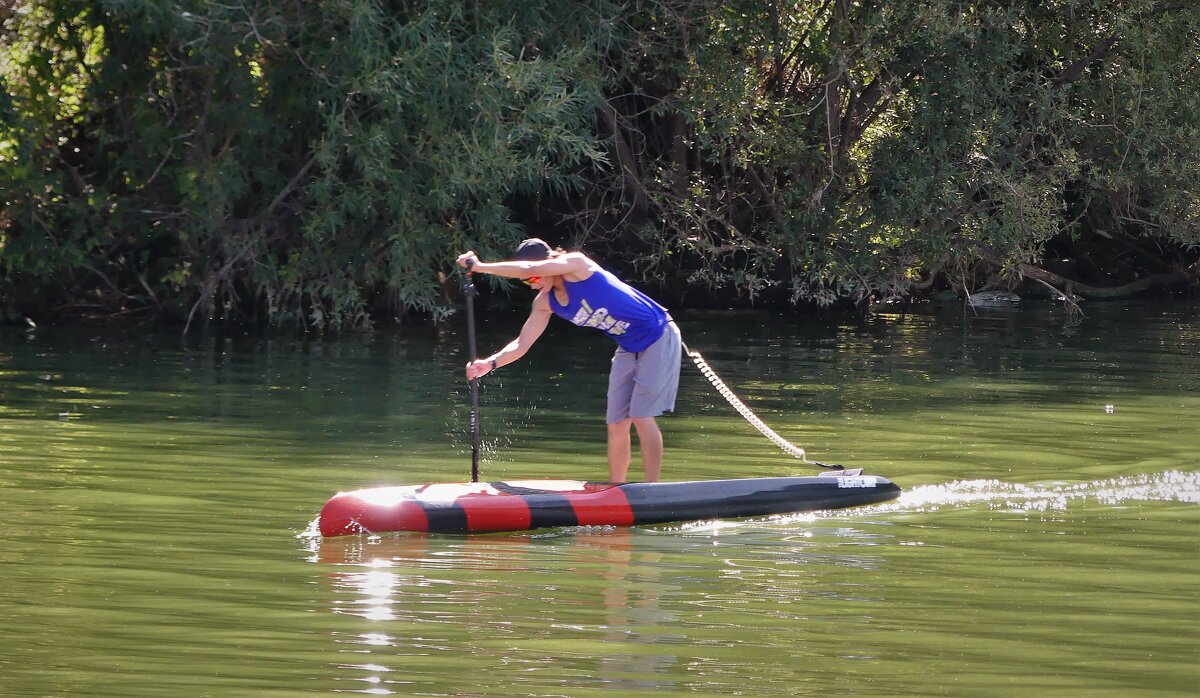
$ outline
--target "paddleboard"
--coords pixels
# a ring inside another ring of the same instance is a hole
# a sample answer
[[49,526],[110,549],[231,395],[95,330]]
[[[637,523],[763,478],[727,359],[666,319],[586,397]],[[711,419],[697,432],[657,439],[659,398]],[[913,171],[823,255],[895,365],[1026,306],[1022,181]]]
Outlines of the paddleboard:
[[336,494],[325,503],[318,523],[322,536],[404,531],[443,533],[481,533],[582,525],[623,526],[745,517],[847,508],[892,500],[899,496],[901,488],[883,477],[863,474],[855,468],[807,476],[648,483],[613,483],[558,480],[539,480],[481,483],[447,483],[371,488]]

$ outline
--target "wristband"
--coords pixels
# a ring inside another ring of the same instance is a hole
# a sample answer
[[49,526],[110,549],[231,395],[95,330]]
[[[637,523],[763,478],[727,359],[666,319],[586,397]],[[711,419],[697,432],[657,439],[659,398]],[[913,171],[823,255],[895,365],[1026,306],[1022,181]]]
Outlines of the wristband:
[[497,363],[495,359],[491,359],[491,370],[496,370],[497,368]]

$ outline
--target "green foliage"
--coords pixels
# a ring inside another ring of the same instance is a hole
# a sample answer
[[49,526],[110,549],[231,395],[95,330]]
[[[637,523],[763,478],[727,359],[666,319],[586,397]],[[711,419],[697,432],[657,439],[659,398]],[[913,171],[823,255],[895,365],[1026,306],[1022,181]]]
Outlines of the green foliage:
[[34,0],[0,11],[0,309],[97,315],[151,315],[189,322],[234,318],[311,327],[361,327],[380,315],[444,315],[451,305],[439,276],[462,249],[497,257],[530,232],[577,246],[664,287],[724,289],[733,297],[801,302],[902,296],[942,278],[969,287],[980,270],[1016,278],[1044,260],[1101,242],[1147,253],[1138,273],[1194,266],[1200,246],[1200,61],[1200,9],[1163,0],[996,1],[990,3],[702,0],[597,3],[338,0],[320,3]]
[[691,152],[686,160],[665,151],[646,171],[653,173],[648,189],[667,230],[645,253],[665,279],[677,271],[664,260],[681,260],[697,281],[734,287],[745,298],[773,286],[788,288],[793,301],[902,296],[939,273],[963,280],[979,262],[1008,273],[1041,259],[1052,239],[1115,235],[1176,247],[1182,263],[1195,262],[1200,161],[1197,157],[1200,11],[1177,3],[1097,1],[1089,2],[950,4],[938,2],[722,3],[707,24],[696,24],[690,65],[668,108],[688,117]]
[[5,18],[3,78],[9,95],[0,134],[3,174],[4,255],[0,265],[3,293],[27,308],[48,297],[62,309],[163,312],[188,321],[247,317],[321,327],[367,325],[372,310],[443,312],[436,275],[457,252],[480,240],[484,252],[507,248],[522,235],[506,204],[509,197],[576,192],[583,166],[605,159],[590,127],[600,92],[586,47],[558,40],[546,27],[579,25],[571,12],[510,3],[446,2],[392,6],[370,0],[346,0],[308,5],[122,2],[94,3],[45,0]]

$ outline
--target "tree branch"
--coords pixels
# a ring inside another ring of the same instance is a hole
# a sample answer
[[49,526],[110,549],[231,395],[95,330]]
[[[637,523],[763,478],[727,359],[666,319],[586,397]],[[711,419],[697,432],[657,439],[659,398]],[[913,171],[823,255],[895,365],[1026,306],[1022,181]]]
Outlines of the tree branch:
[[641,182],[636,169],[636,158],[621,128],[618,113],[610,101],[606,100],[600,108],[603,117],[602,122],[608,129],[612,135],[615,151],[623,182],[632,194],[633,200],[632,205],[634,210],[641,213],[646,209],[648,197],[644,186]]

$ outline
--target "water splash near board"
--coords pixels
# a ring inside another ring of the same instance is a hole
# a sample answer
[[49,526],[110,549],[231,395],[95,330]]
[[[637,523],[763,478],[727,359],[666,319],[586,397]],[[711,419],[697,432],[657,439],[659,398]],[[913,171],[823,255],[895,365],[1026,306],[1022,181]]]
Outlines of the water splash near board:
[[981,504],[991,509],[1032,512],[1065,509],[1073,503],[1088,501],[1114,506],[1137,502],[1165,502],[1200,503],[1200,472],[1167,471],[1158,473],[1134,475],[1081,483],[1056,483],[1032,484],[1008,483],[997,480],[964,480],[937,485],[917,486],[906,491],[895,501],[876,507],[874,511],[918,512]]
[[993,479],[962,480],[907,488],[894,500],[873,505],[848,509],[803,512],[773,516],[769,520],[729,521],[712,520],[688,522],[658,530],[660,532],[711,535],[740,532],[764,527],[789,529],[825,521],[884,521],[890,515],[920,514],[964,510],[974,507],[983,507],[989,511],[1034,514],[1062,511],[1089,504],[1119,507],[1145,502],[1200,504],[1200,472],[1172,471],[1133,475],[1079,483],[1050,482],[1029,484],[1005,482]]

